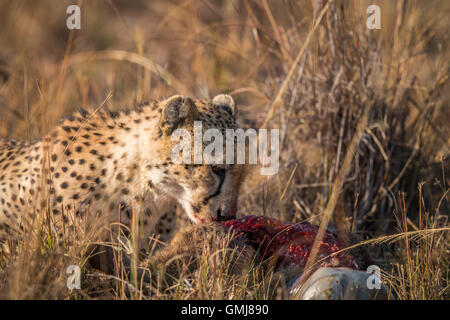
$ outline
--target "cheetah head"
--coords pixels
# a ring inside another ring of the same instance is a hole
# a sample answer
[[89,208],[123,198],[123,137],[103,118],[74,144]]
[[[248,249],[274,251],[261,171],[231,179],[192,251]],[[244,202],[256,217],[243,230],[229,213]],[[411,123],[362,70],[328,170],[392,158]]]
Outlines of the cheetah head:
[[[164,187],[180,204],[194,223],[232,219],[236,216],[239,189],[245,173],[245,164],[227,163],[226,158],[226,129],[237,129],[235,117],[236,113],[235,102],[231,96],[221,94],[210,101],[200,100],[195,101],[188,97],[178,95],[170,98],[163,102],[159,126],[164,147],[159,150],[161,157],[174,159],[174,155],[182,157],[175,161],[171,161],[169,173],[165,180]],[[210,158],[204,156],[207,146],[214,142],[221,143],[214,138],[208,137],[208,128],[210,133],[221,134],[223,138],[221,145],[223,152],[213,152],[215,161],[211,162]],[[236,152],[237,145],[233,145]]]

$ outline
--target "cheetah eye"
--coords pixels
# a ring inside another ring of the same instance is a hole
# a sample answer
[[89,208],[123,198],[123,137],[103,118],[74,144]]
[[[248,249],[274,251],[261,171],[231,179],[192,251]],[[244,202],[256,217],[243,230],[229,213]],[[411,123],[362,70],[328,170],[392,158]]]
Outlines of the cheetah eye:
[[225,171],[226,171],[224,166],[220,166],[216,165],[215,166],[211,166],[211,170],[220,177],[223,178],[225,175]]

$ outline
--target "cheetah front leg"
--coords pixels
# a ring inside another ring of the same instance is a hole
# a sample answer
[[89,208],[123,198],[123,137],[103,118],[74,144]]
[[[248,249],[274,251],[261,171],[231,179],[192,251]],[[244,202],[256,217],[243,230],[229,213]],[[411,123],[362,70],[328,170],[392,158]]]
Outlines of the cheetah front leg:
[[133,267],[132,258],[133,252],[137,260],[148,257],[153,251],[161,248],[164,244],[169,242],[178,232],[181,228],[192,224],[182,209],[176,205],[169,206],[165,213],[154,220],[151,208],[144,208],[137,204],[127,205],[122,202],[119,206],[118,219],[119,223],[112,224],[112,237],[111,242],[116,245],[110,245],[96,244],[89,247],[89,264],[93,267],[109,274],[115,274],[120,270],[119,265],[127,271]]
[[160,241],[166,243],[170,242],[173,237],[183,228],[191,225],[192,223],[184,211],[180,206],[175,205],[167,211],[161,217],[156,223],[154,236]]

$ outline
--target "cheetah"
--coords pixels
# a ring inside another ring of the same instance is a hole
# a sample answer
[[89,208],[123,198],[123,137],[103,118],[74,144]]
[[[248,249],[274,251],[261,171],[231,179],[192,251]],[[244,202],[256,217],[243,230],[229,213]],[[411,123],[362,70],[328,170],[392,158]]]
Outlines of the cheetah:
[[158,238],[158,240],[165,244],[169,243],[173,238],[173,237],[177,235],[180,230],[186,227],[193,225],[193,223],[185,213],[183,209],[177,205],[175,205],[163,214],[156,224],[154,233]]
[[[85,218],[93,231],[106,229],[114,223],[130,227],[133,221],[138,221],[140,240],[145,241],[159,229],[170,232],[171,218],[177,204],[194,224],[233,218],[236,214],[239,189],[245,174],[244,165],[177,164],[171,161],[171,152],[176,142],[170,136],[175,129],[182,128],[193,134],[193,121],[201,121],[204,129],[216,128],[222,131],[237,128],[235,102],[231,96],[222,94],[210,100],[194,100],[189,97],[178,95],[119,112],[100,110],[89,112],[82,110],[67,118],[42,139],[34,142],[21,142],[10,140],[0,141],[0,238],[4,239],[25,229],[38,213],[46,210],[53,231],[58,239],[62,237],[64,227]],[[100,216],[103,220],[100,224],[95,222]]]

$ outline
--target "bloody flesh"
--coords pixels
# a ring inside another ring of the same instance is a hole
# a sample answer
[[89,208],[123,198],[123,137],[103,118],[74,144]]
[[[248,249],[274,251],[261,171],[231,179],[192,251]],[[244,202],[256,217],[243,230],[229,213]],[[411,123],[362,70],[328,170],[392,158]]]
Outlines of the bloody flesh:
[[[300,268],[304,267],[311,252],[312,246],[319,228],[313,225],[305,223],[300,223],[285,222],[275,219],[259,216],[250,215],[239,219],[235,219],[221,222],[222,225],[228,228],[232,228],[237,233],[236,237],[245,237],[248,242],[259,252],[262,259],[266,259],[270,257],[275,257],[277,268],[295,267]],[[338,267],[347,267],[357,269],[357,264],[352,256],[344,252],[334,254],[342,249],[337,238],[333,233],[326,231],[322,240],[319,244],[318,259],[327,258],[320,262],[318,266],[325,267],[329,266]]]

